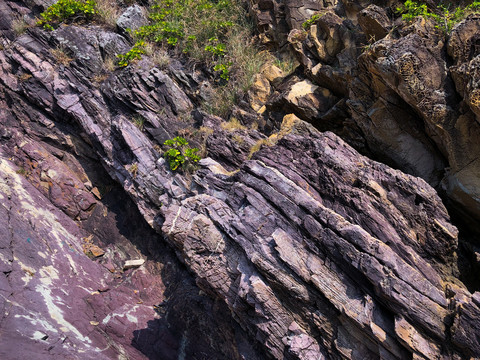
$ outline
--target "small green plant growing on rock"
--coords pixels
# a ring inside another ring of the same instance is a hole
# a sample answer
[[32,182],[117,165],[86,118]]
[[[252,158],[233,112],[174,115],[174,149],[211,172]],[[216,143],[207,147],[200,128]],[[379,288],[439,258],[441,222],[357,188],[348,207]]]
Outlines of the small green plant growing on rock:
[[143,54],[145,54],[145,45],[146,45],[144,41],[137,41],[130,51],[124,54],[117,55],[118,59],[118,66],[121,67],[125,67],[135,60],[140,60]]
[[313,24],[319,19],[321,15],[319,14],[313,14],[311,18],[302,23],[302,28],[307,31],[308,31]]
[[190,148],[188,142],[182,137],[177,136],[173,139],[165,140],[164,145],[170,147],[164,154],[165,159],[168,161],[171,170],[175,171],[180,167],[185,170],[188,166],[198,162],[200,158],[196,153],[200,150],[196,148]]
[[68,20],[83,21],[88,21],[98,14],[95,0],[59,0],[59,1],[47,8],[47,10],[40,14],[41,18],[37,23],[37,25],[42,26],[48,30],[52,30],[61,23]]
[[402,19],[407,22],[413,21],[416,17],[421,16],[425,18],[430,16],[431,14],[428,9],[426,4],[420,4],[416,2],[411,0],[406,0],[403,6],[396,8],[397,12],[402,14]]
[[138,173],[138,165],[137,163],[133,163],[128,169],[128,171],[132,174],[133,178],[136,178]]

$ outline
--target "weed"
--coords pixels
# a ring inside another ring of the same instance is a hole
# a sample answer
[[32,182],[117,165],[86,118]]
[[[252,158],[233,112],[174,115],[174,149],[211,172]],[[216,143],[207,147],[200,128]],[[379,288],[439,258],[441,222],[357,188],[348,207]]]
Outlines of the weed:
[[396,9],[398,13],[402,14],[402,19],[408,22],[413,21],[416,17],[421,16],[425,18],[433,18],[437,23],[437,27],[442,29],[446,34],[450,33],[454,25],[464,19],[468,14],[480,11],[480,1],[475,1],[465,7],[456,7],[450,10],[450,6],[440,5],[432,12],[430,12],[426,4],[422,4],[412,0],[406,0],[404,4]]
[[109,76],[108,74],[97,74],[92,77],[92,82],[97,85],[100,84],[106,80]]
[[125,67],[129,65],[132,61],[136,60],[140,60],[142,56],[142,54],[145,54],[145,45],[146,45],[145,41],[137,41],[130,51],[124,54],[121,54],[117,55],[118,59],[118,66],[121,67]]
[[145,52],[145,54],[151,58],[153,62],[158,68],[163,69],[167,67],[167,66],[170,62],[170,58],[167,51],[163,48],[157,48],[151,43],[147,42],[144,48]]
[[136,177],[138,173],[138,164],[136,163],[132,164],[128,169],[128,171],[132,174],[133,178],[137,178]]
[[237,144],[241,145],[245,142],[244,138],[238,135],[234,135],[232,138]]
[[204,134],[208,137],[210,135],[214,133],[214,130],[212,128],[203,126],[201,127],[200,127],[199,131]]
[[219,77],[225,81],[229,81],[229,59],[225,59],[229,53],[228,40],[232,28],[242,26],[242,9],[240,3],[236,0],[176,0],[157,0],[153,6],[150,16],[150,24],[142,27],[135,31],[134,35],[140,39],[147,40],[171,48],[175,48],[197,60],[213,63],[214,71],[219,71]]
[[173,138],[175,139],[165,140],[164,145],[170,148],[164,153],[164,156],[168,162],[171,170],[176,171],[180,166],[184,171],[191,165],[192,165],[200,160],[200,157],[196,154],[199,150],[196,148],[192,148],[188,147],[188,142],[182,137],[177,137]]
[[362,50],[362,52],[367,53],[369,53],[373,46],[375,42],[375,36],[373,35],[371,35],[368,40],[368,41],[365,45],[361,46]]
[[102,0],[96,0],[96,7],[98,15],[98,19],[103,23],[109,28],[113,30],[116,28],[116,22],[120,14],[120,10],[118,6],[116,1]]
[[315,14],[311,16],[311,18],[302,23],[302,28],[308,31],[313,24],[319,19],[321,15],[319,14]]
[[141,116],[134,116],[132,120],[135,126],[141,131],[145,130],[144,129],[145,119]]
[[218,63],[214,66],[213,70],[220,73],[220,78],[226,81],[228,81],[230,78],[230,69],[233,63],[229,61],[230,62],[222,63]]
[[241,98],[246,91],[251,87],[253,80],[253,75],[259,73],[262,67],[268,60],[268,52],[264,51],[259,51],[251,41],[250,33],[249,29],[243,28],[231,33],[233,35],[229,38],[228,45],[230,52],[228,56],[233,60],[228,74],[229,81],[219,86],[214,86],[208,101],[201,105],[206,111],[222,117],[227,117],[236,101]]
[[31,77],[32,79],[32,75],[27,73],[24,73],[20,75],[19,74],[18,79],[19,81],[24,82],[30,79]]
[[21,176],[28,177],[29,175],[29,173],[25,168],[21,167],[20,168],[16,170],[16,174],[23,175]]
[[29,27],[27,23],[24,19],[23,17],[17,17],[17,18],[13,20],[11,25],[12,29],[15,33],[18,36],[24,33],[28,28]]
[[266,139],[261,139],[256,142],[250,149],[249,156],[246,158],[251,159],[252,155],[256,152],[260,150],[262,146],[266,145],[267,146],[271,146],[275,145],[276,142],[274,138],[264,138]]
[[285,56],[281,59],[275,58],[274,61],[274,65],[281,69],[285,74],[285,76],[286,76],[290,74],[297,68],[299,64],[297,60],[290,54],[292,53],[287,53],[289,54]]
[[40,14],[41,18],[37,23],[37,25],[42,26],[48,30],[52,30],[65,21],[88,21],[94,18],[98,13],[95,0],[89,0],[81,1],[73,0],[59,0],[59,1],[47,8],[47,10]]
[[115,70],[116,66],[116,61],[114,58],[110,57],[106,57],[104,60],[103,67],[106,71],[111,72],[112,72]]
[[61,47],[59,47],[55,49],[50,49],[50,52],[54,57],[57,63],[66,66],[68,66],[73,60],[66,52],[66,50]]
[[222,128],[229,131],[245,130],[246,129],[239,121],[239,120],[234,117],[233,117],[227,122],[223,122],[221,125]]

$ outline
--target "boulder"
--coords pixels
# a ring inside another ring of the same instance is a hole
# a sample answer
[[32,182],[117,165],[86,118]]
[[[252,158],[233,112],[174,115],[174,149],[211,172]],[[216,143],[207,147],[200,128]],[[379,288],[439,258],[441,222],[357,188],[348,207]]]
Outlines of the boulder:
[[128,28],[132,31],[136,30],[142,26],[147,24],[148,21],[145,12],[143,8],[137,4],[136,4],[127,8],[119,17],[116,22],[117,26],[121,32],[126,33]]

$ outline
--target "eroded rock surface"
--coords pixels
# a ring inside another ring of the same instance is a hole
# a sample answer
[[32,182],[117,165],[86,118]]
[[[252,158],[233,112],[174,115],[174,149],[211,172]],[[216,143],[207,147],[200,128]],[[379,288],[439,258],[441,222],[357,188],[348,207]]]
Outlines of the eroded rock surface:
[[[288,39],[301,65],[293,74],[264,70],[249,95],[250,101],[234,109],[244,124],[233,124],[198,110],[200,82],[180,62],[160,70],[146,57],[124,69],[108,70],[104,66],[105,59],[125,50],[129,40],[96,25],[68,25],[49,33],[35,27],[15,38],[10,30],[12,17],[24,6],[0,0],[3,49],[0,53],[0,216],[5,232],[0,238],[2,307],[0,349],[1,358],[16,358],[20,347],[26,358],[88,358],[175,359],[464,359],[480,357],[479,330],[480,298],[459,280],[458,257],[459,235],[433,185],[445,188],[447,195],[471,217],[476,217],[475,129],[478,124],[473,103],[455,105],[454,88],[464,97],[475,88],[475,74],[467,72],[478,55],[461,48],[477,25],[475,16],[455,28],[448,47],[455,60],[451,75],[446,71],[445,42],[433,25],[419,21],[395,36],[387,14],[365,2],[306,2],[256,1],[251,4],[261,30],[272,47],[284,48]],[[195,173],[172,172],[162,155],[162,143],[178,134],[191,134],[191,141],[205,147],[205,156]],[[403,169],[399,171],[361,155],[333,132],[319,132],[313,125],[326,131],[330,127],[364,152]],[[318,10],[324,14],[306,32],[298,28]],[[71,60],[63,63],[55,56],[59,43]],[[368,34],[377,42],[360,54]],[[266,135],[251,125],[261,118],[259,129],[271,129]]]

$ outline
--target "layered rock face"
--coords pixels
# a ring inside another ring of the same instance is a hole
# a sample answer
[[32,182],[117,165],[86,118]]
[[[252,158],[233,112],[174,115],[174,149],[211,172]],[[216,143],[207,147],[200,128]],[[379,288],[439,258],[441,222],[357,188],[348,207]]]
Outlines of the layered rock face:
[[[288,42],[302,65],[290,76],[271,66],[256,77],[255,85],[235,112],[245,126],[232,129],[221,119],[199,110],[199,77],[174,59],[165,69],[156,68],[148,57],[125,68],[106,72],[104,62],[129,48],[127,37],[94,24],[61,26],[51,33],[34,27],[17,37],[12,30],[16,15],[32,16],[27,4],[0,1],[2,44],[0,55],[0,186],[2,233],[0,249],[1,319],[0,354],[2,358],[241,359],[463,359],[480,357],[480,295],[461,283],[458,262],[459,234],[433,185],[440,189],[471,218],[475,220],[478,189],[475,88],[475,31],[478,21],[474,15],[455,28],[447,45],[433,24],[419,22],[392,32],[391,18],[380,7],[361,2],[250,2],[265,44],[286,51]],[[180,133],[198,133],[190,140],[205,146],[206,155],[194,173],[172,172],[162,155],[161,144]],[[298,29],[315,11],[325,11],[306,33]],[[402,169],[397,170],[358,153],[348,142],[361,151]],[[361,54],[360,43],[373,35],[372,45]],[[256,128],[247,126],[252,118],[264,121]],[[447,54],[454,59],[447,74]],[[133,120],[141,115],[141,127]]]
[[[262,0],[253,6],[255,17],[269,45],[284,50],[286,40],[291,44],[303,69],[303,75],[317,86],[328,89],[332,94],[325,94],[333,101],[338,101],[337,106],[323,109],[314,116],[305,116],[307,112],[299,106],[293,109],[296,115],[315,124],[318,128],[334,130],[358,149],[409,173],[423,178],[433,186],[443,190],[460,211],[466,212],[477,222],[480,218],[478,198],[478,157],[479,151],[476,139],[479,132],[478,114],[476,102],[476,34],[480,23],[477,15],[472,15],[453,28],[448,36],[430,19],[419,18],[407,27],[392,11],[400,4],[393,2],[342,2],[310,4],[306,2],[269,2],[269,7]],[[297,26],[310,19],[313,14],[319,16],[305,32]],[[279,39],[277,33],[284,34],[286,27],[289,35],[287,40]],[[333,109],[337,115],[334,124],[330,120]],[[344,122],[339,119],[340,109],[343,110]],[[278,110],[278,106],[271,106],[272,113]],[[318,91],[309,91],[318,97]],[[292,87],[280,91],[291,91]]]

